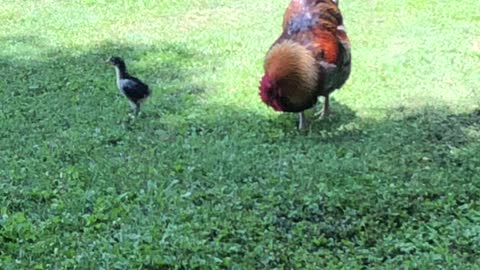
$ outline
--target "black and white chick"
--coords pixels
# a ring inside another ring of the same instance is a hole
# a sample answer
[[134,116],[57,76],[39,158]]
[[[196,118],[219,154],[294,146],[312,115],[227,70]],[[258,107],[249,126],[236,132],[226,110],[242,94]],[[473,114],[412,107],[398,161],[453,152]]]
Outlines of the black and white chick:
[[134,115],[137,116],[140,110],[141,104],[150,96],[151,92],[147,84],[144,83],[137,78],[132,76],[128,74],[127,69],[125,63],[123,59],[119,57],[112,57],[107,60],[107,63],[112,65],[115,69],[116,73],[116,80],[117,86],[122,94],[127,98],[132,108]]

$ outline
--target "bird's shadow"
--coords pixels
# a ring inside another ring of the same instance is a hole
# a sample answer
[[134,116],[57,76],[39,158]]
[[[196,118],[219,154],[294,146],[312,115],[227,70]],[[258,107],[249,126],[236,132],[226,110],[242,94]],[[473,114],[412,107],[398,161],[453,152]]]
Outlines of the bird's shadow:
[[[194,103],[195,97],[205,92],[206,86],[194,82],[193,78],[203,71],[194,64],[206,58],[204,54],[194,49],[190,45],[178,42],[167,42],[155,45],[104,43],[89,47],[67,48],[51,45],[47,40],[33,36],[3,36],[0,41],[21,50],[37,48],[28,55],[24,55],[7,50],[0,52],[0,72],[2,76],[2,83],[6,90],[0,94],[3,101],[0,105],[0,113],[13,119],[24,119],[28,121],[24,127],[14,130],[19,134],[27,134],[36,129],[84,133],[93,133],[110,123],[119,127],[105,142],[122,140],[126,132],[138,130],[156,133],[169,129],[171,136],[177,136],[177,122],[181,125],[190,124],[182,120],[184,111]],[[115,80],[115,71],[104,62],[111,56],[121,56],[126,61],[129,72],[149,85],[153,93],[143,106],[139,117],[132,122],[129,115],[131,111],[127,101],[118,91]]]
[[347,125],[356,120],[356,113],[346,105],[338,101],[334,97],[330,97],[330,114],[320,119],[316,114],[323,110],[323,101],[320,97],[318,103],[312,108],[305,111],[307,126],[304,130],[298,130],[298,125],[299,121],[297,113],[280,113],[276,119],[271,121],[278,122],[272,124],[287,131],[288,130],[296,130],[298,135],[309,135],[324,132],[331,132],[336,130],[343,126]]
[[[0,55],[0,70],[6,79],[6,84],[14,85],[8,92],[8,96],[50,100],[56,96],[62,96],[65,103],[56,105],[58,112],[68,108],[77,110],[85,118],[84,122],[96,127],[103,122],[112,120],[129,130],[141,128],[157,130],[159,128],[179,129],[174,134],[198,129],[215,130],[229,130],[235,121],[250,121],[255,128],[280,129],[293,136],[303,135],[297,129],[298,119],[296,114],[283,113],[273,118],[260,113],[230,106],[221,106],[207,102],[198,105],[197,100],[206,92],[216,87],[212,84],[196,83],[194,78],[199,76],[213,63],[205,61],[206,55],[186,44],[177,42],[168,42],[155,45],[103,43],[93,47],[75,48],[74,52],[60,47],[50,47],[48,42],[36,36],[7,36],[2,38],[3,43],[19,43],[29,48],[35,45],[44,47],[38,57],[26,59]],[[112,68],[104,63],[110,56],[120,56],[126,61],[129,72],[149,85],[152,89],[152,95],[142,107],[140,115],[133,122],[129,116],[130,109],[125,99],[119,94],[115,84],[115,74]],[[355,119],[355,113],[347,106],[332,98],[331,106],[333,114],[325,119],[316,122],[313,113],[321,107],[322,101],[313,109],[306,112],[308,124],[307,134],[334,131]],[[202,114],[197,118],[184,119],[188,116],[185,112],[193,107],[206,111],[212,111],[214,115]],[[6,109],[23,111],[33,120],[40,118],[39,114],[26,107],[16,108],[11,107]],[[72,126],[72,120],[66,118],[61,120],[63,126],[67,127]],[[258,106],[264,106],[259,99]],[[251,94],[257,94],[254,89]],[[206,127],[209,122],[212,126]]]

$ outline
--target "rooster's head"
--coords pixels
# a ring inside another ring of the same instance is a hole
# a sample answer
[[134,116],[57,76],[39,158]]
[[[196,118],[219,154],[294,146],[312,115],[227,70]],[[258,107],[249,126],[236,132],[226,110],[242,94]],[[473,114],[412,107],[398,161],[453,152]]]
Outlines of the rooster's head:
[[281,94],[281,93],[280,89],[275,81],[267,74],[265,74],[261,79],[259,88],[260,92],[259,94],[263,102],[268,105],[271,106],[274,110],[279,111],[283,111],[283,108],[280,102]]

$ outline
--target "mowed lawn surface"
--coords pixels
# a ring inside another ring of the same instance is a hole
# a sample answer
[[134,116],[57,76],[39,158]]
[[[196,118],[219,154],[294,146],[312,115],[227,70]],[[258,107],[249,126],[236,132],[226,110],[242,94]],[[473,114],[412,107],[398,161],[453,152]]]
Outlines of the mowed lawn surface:
[[[281,19],[289,0],[275,1],[243,0],[156,1],[2,0],[0,6],[0,269],[418,269],[478,269],[480,262],[480,4],[478,0],[452,1],[380,1],[342,0],[341,6],[352,46],[353,68],[349,82],[333,95],[332,118],[312,122],[314,109],[306,113],[311,125],[305,135],[296,131],[296,114],[279,114],[262,104],[257,93],[264,55],[281,30]],[[116,88],[113,69],[102,62],[111,55],[123,56],[131,73],[148,82],[154,92],[137,121],[128,120],[129,106]]]

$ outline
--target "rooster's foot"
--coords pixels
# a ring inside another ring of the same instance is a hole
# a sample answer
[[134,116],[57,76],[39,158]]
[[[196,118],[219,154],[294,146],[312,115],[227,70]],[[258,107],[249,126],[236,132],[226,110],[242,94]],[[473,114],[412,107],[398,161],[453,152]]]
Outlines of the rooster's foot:
[[314,114],[314,115],[317,119],[318,120],[322,120],[328,117],[329,116],[330,116],[334,114],[329,110],[323,110],[321,111]]

